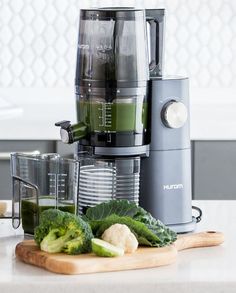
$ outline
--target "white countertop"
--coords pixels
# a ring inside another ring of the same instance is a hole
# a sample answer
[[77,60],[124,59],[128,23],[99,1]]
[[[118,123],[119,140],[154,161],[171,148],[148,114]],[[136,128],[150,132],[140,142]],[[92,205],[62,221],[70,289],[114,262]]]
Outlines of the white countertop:
[[[74,88],[0,88],[0,119],[1,125],[0,140],[60,140],[59,129],[54,126],[55,122],[63,120],[69,120],[76,123],[76,112]],[[236,140],[236,86],[235,88],[221,89],[215,88],[209,89],[204,89],[190,88],[190,135],[192,140]],[[7,100],[9,105],[5,105]]]
[[144,293],[142,292],[175,293],[221,293],[236,292],[236,201],[196,201],[193,203],[203,209],[203,220],[198,224],[197,231],[212,230],[217,230],[225,233],[225,243],[221,246],[217,247],[193,249],[180,252],[176,263],[168,266],[150,269],[85,275],[69,276],[54,274],[33,266],[22,263],[15,258],[14,253],[14,249],[16,244],[23,239],[23,236],[0,237],[0,293],[7,293],[15,292],[24,293],[36,293],[40,292],[47,293],[86,292],[106,293],[127,292]]

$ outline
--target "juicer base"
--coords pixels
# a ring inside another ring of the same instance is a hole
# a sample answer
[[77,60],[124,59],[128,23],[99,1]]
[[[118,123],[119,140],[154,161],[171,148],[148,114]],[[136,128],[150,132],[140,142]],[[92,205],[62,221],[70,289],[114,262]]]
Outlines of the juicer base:
[[166,225],[166,226],[175,232],[179,234],[191,232],[195,230],[196,226],[196,224],[197,222],[195,217],[192,217],[192,221],[187,223],[172,224]]

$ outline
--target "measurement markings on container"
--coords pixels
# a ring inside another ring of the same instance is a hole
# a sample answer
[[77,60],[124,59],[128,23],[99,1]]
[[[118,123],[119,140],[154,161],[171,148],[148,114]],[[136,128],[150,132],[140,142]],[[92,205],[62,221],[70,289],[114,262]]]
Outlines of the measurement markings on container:
[[60,194],[64,194],[65,192],[65,188],[66,184],[65,179],[66,181],[67,174],[64,174],[48,173],[50,185],[49,188],[49,194],[52,195],[57,196],[60,192]]
[[98,108],[98,111],[100,111],[99,119],[100,123],[99,122],[99,127],[103,127],[110,128],[112,125],[112,118],[111,120],[112,114],[112,103],[100,103],[101,107]]
[[105,106],[105,127],[111,128],[110,127],[112,126],[111,123],[112,122],[111,118],[112,114],[112,107],[111,103],[106,103]]

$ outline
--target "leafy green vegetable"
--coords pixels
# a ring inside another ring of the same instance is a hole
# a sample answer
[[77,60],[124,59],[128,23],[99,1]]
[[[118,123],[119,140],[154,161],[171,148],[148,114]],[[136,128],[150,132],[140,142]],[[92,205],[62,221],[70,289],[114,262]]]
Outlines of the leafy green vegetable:
[[39,226],[35,228],[34,238],[36,242],[40,247],[43,250],[50,253],[63,252],[70,254],[78,254],[87,252],[91,251],[91,240],[93,236],[91,229],[88,223],[81,218],[74,215],[70,213],[61,211],[56,209],[49,209],[42,212],[40,218],[40,222]]
[[167,227],[160,221],[151,216],[152,215],[142,208],[138,206],[133,202],[129,202],[128,200],[113,200],[87,209],[84,219],[89,222],[94,233],[95,233],[98,238],[102,232],[100,231],[105,231],[104,227],[108,228],[115,223],[126,224],[132,231],[137,237],[139,244],[151,246],[164,246],[170,244],[176,240],[176,233],[171,230]]
[[154,246],[159,246],[161,245],[161,241],[157,235],[156,235],[150,230],[146,227],[146,225],[131,218],[132,217],[125,216],[121,217],[117,215],[114,214],[109,216],[104,219],[96,221],[90,221],[90,224],[93,229],[94,232],[96,237],[101,237],[104,231],[106,230],[112,225],[117,223],[127,225],[131,231],[136,237],[139,243],[139,244],[143,245]]
[[138,211],[136,215],[135,213],[134,219],[143,223],[147,226],[149,230],[150,230],[159,237],[163,245],[160,246],[163,246],[169,244],[170,244],[176,240],[178,238],[177,237],[176,233],[163,224],[160,220],[156,219],[148,212],[142,208],[140,207],[138,207]]
[[127,200],[110,200],[112,201],[102,203],[91,208],[88,208],[84,217],[84,219],[91,220],[98,220],[103,219],[113,214],[115,214],[121,216],[129,216],[133,218],[138,212],[141,208],[137,206],[134,202],[131,202]]

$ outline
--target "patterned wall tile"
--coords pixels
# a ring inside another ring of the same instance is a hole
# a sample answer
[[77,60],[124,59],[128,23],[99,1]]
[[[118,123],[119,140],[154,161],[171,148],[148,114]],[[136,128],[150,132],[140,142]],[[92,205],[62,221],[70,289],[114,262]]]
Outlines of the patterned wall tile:
[[236,0],[197,0],[193,1],[185,0],[102,0],[98,1],[56,0],[1,0],[0,5],[0,87],[7,87],[14,86],[21,87],[40,86],[44,87],[65,86],[73,86],[74,76],[79,9],[88,7],[105,6],[130,6],[156,8],[165,7],[167,12],[166,23],[165,70],[167,74],[181,74],[190,76],[192,85],[198,87],[234,87],[236,82]]

